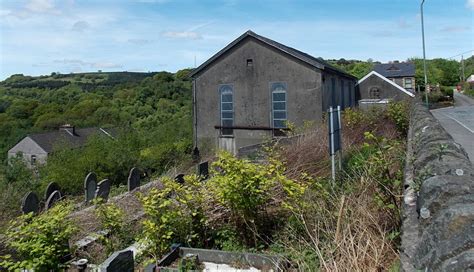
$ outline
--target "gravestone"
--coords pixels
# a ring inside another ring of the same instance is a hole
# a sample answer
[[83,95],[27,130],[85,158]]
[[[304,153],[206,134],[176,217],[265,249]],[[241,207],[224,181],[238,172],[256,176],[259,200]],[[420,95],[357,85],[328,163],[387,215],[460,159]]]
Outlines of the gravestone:
[[200,152],[198,148],[199,147],[195,147],[193,150],[192,157],[193,162],[199,162],[200,158]]
[[209,165],[208,161],[203,162],[199,163],[198,168],[198,176],[200,176],[201,180],[204,180],[208,178],[209,176]]
[[107,179],[105,179],[103,180],[97,184],[97,188],[95,194],[95,198],[96,198],[100,197],[103,201],[107,201],[109,193],[110,193],[110,181]]
[[174,179],[177,183],[182,184],[184,184],[185,180],[184,178],[184,174],[178,174]]
[[26,214],[32,212],[36,215],[39,211],[39,199],[35,192],[30,192],[26,194],[22,200],[22,203],[21,208],[23,213]]
[[60,191],[60,189],[59,185],[55,182],[51,182],[47,185],[46,190],[44,195],[44,199],[47,200],[51,194],[55,191]]
[[140,171],[138,170],[139,169],[135,167],[131,169],[128,178],[128,184],[127,182],[129,192],[140,186]]
[[92,200],[95,196],[95,194],[97,187],[97,177],[95,173],[94,172],[90,172],[86,177],[84,183],[85,197],[85,201],[88,202]]
[[50,195],[46,201],[45,207],[45,211],[46,210],[50,209],[53,205],[61,199],[61,193],[57,190],[50,194]]
[[100,265],[100,271],[103,272],[133,272],[134,270],[134,261],[133,252],[130,250],[123,250],[125,251],[121,251],[115,252]]

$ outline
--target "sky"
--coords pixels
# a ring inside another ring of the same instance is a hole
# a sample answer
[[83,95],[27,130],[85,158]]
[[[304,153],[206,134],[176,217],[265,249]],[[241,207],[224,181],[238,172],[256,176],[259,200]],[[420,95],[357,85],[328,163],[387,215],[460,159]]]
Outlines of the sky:
[[[420,12],[420,0],[225,0],[219,1],[198,0],[0,0],[0,81],[13,74],[44,75],[54,72],[67,73],[101,71],[173,71],[198,66],[246,31],[251,30],[259,34],[317,57],[328,59],[371,59],[384,62],[422,56]],[[474,47],[474,0],[426,0],[424,6],[426,53],[428,59],[442,57],[460,59],[460,54],[465,52],[464,57],[472,56]]]

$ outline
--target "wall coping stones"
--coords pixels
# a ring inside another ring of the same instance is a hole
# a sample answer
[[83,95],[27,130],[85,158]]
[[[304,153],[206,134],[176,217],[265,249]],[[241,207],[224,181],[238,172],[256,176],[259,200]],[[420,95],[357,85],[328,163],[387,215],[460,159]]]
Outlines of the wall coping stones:
[[416,104],[411,108],[407,147],[407,155],[404,176],[404,201],[402,207],[402,241],[400,251],[401,271],[463,271],[469,269],[474,269],[474,169],[463,148],[457,144],[425,107],[420,104]]

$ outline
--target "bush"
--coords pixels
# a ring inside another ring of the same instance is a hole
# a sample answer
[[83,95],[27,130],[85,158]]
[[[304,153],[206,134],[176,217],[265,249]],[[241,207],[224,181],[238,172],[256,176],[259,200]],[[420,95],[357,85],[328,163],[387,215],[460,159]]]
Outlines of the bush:
[[72,205],[65,203],[58,203],[57,205],[42,214],[35,216],[31,213],[19,217],[11,223],[6,233],[8,247],[18,255],[13,259],[11,255],[3,256],[0,266],[12,271],[17,271],[23,269],[33,269],[39,271],[56,271],[61,270],[64,266],[65,257],[69,252],[69,248],[68,241],[77,229],[67,217],[72,210]]
[[387,115],[396,125],[398,130],[402,135],[406,136],[408,131],[409,123],[409,106],[408,102],[391,102],[388,106],[387,111]]
[[441,86],[440,89],[441,92],[444,96],[449,97],[452,99],[453,97],[453,87],[443,86]]
[[231,223],[236,231],[240,234],[241,238],[245,245],[257,247],[258,236],[265,232],[261,229],[267,219],[262,213],[271,200],[277,193],[279,187],[282,192],[281,198],[279,203],[285,208],[292,209],[292,200],[296,199],[304,193],[305,187],[293,180],[289,179],[284,175],[285,169],[282,163],[275,159],[270,159],[269,163],[264,165],[256,164],[244,159],[238,159],[226,152],[220,153],[217,161],[213,163],[212,177],[208,182],[208,186],[216,200],[231,212]]
[[143,227],[141,241],[145,246],[144,254],[156,261],[165,253],[167,252],[172,242],[177,242],[187,244],[191,243],[198,238],[200,238],[199,233],[205,223],[205,219],[202,207],[202,202],[204,197],[201,184],[196,176],[185,176],[186,184],[181,185],[170,179],[166,178],[162,180],[164,188],[160,190],[154,188],[146,195],[140,197],[146,218],[142,221]]
[[106,247],[106,254],[109,255],[115,251],[121,249],[129,243],[132,239],[128,238],[127,234],[129,233],[126,225],[125,224],[125,212],[114,204],[104,203],[100,200],[96,200],[96,205],[95,214],[98,220],[100,225],[100,229],[108,232],[104,235],[99,236],[99,242]]

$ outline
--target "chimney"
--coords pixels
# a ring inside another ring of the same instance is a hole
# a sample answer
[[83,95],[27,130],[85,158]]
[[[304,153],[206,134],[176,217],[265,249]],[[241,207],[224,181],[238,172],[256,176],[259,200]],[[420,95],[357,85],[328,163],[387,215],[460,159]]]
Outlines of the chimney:
[[59,127],[60,132],[62,130],[63,130],[70,134],[72,136],[77,136],[75,132],[75,126],[74,126],[70,124],[65,124]]

